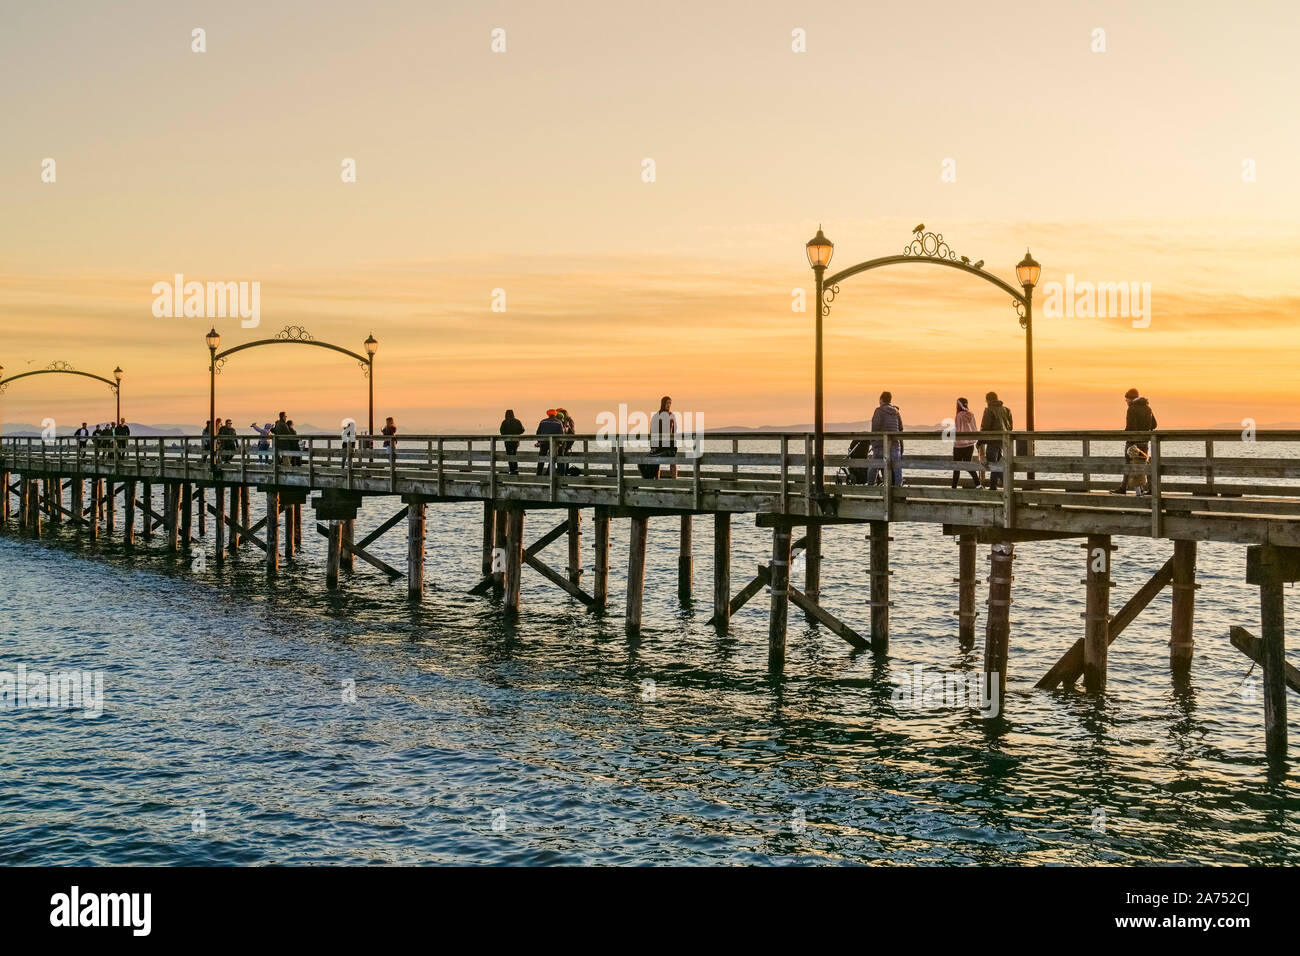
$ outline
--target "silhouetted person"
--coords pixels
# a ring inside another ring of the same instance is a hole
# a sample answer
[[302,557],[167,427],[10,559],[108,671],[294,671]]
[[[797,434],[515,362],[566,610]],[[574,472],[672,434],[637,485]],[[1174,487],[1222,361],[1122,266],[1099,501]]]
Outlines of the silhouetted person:
[[[385,424],[380,433],[390,439],[397,434],[397,428],[393,417],[387,417]],[[384,442],[384,448],[391,448],[395,443],[390,440]]]
[[87,424],[84,420],[78,429],[73,433],[78,440],[78,445],[79,449],[84,449],[87,444],[87,440],[90,434]]
[[[1011,411],[999,400],[995,392],[990,391],[986,395],[986,405],[980,425],[980,432],[1009,432],[1013,430],[1013,419]],[[991,466],[1003,460],[1003,445],[1001,441],[984,440],[980,442],[985,463]],[[997,489],[1001,476],[990,467],[989,489]]]
[[[650,455],[656,458],[675,458],[676,419],[671,410],[672,397],[662,396],[659,409],[650,419]],[[638,466],[643,477],[655,479],[659,477],[661,465],[657,462],[651,461]]]
[[[975,439],[961,437],[963,433],[972,433],[977,431],[975,416],[969,409],[966,397],[957,399],[955,418],[955,436],[953,446],[953,460],[971,462],[976,446]],[[982,484],[978,473],[974,470],[970,470],[974,488],[980,488]],[[958,487],[961,471],[953,471],[952,484],[953,489]]]
[[[881,393],[879,404],[872,417],[871,432],[903,432],[903,425],[899,409],[892,404],[892,392],[886,391]],[[902,476],[901,461],[903,450],[903,441],[891,441],[890,464],[893,486],[902,486]],[[884,442],[873,442],[873,458],[881,458],[884,452]],[[868,483],[873,485],[881,469],[873,467],[869,470]]]
[[[1128,406],[1126,416],[1125,430],[1132,432],[1149,432],[1156,429],[1157,421],[1147,399],[1141,396],[1136,388],[1130,388],[1124,396]],[[1142,440],[1131,440],[1126,442],[1124,460],[1126,465],[1132,462],[1144,462],[1149,460],[1149,442]],[[1130,477],[1126,472],[1122,477],[1119,488],[1111,492],[1115,494],[1126,494]],[[1134,449],[1141,453],[1135,455]],[[1138,490],[1142,490],[1141,484]]]
[[[548,409],[546,418],[539,422],[536,432],[538,436],[564,434],[564,428],[556,413],[556,409]],[[537,464],[537,475],[548,474],[548,460],[550,444],[548,440],[536,442],[539,453],[539,460]]]
[[[499,430],[502,436],[522,435],[526,429],[522,421],[516,418],[512,409],[507,409]],[[509,458],[509,474],[518,474],[518,466],[517,453],[520,442],[507,440],[503,443],[506,454]]]

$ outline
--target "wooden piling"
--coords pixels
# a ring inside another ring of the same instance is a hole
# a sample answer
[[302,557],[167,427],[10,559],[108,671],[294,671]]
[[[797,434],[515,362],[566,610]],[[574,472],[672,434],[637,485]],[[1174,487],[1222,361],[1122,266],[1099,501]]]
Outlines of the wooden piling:
[[871,641],[873,650],[878,653],[887,652],[889,639],[889,589],[890,572],[889,565],[889,522],[873,520],[870,524],[870,595]]
[[279,515],[280,507],[278,490],[268,489],[265,495],[265,500],[267,520],[265,525],[266,541],[266,568],[268,576],[273,576],[277,574],[279,569],[279,544],[280,528]]
[[1190,670],[1194,649],[1194,638],[1193,633],[1197,546],[1195,540],[1175,540],[1174,545],[1174,557],[1172,591],[1172,612],[1170,650],[1170,668],[1174,674],[1185,674]]
[[692,535],[693,529],[693,515],[684,513],[681,517],[678,564],[678,595],[680,602],[689,603],[692,599],[693,557]]
[[214,559],[218,562],[224,561],[225,523],[225,497],[221,487],[213,485],[214,497],[214,512],[213,516],[214,536]]
[[581,547],[581,510],[575,507],[569,509],[567,537],[568,547],[568,561],[567,574],[569,582],[580,586],[582,574]]
[[1266,752],[1271,759],[1284,759],[1287,751],[1287,709],[1285,675],[1284,604],[1283,585],[1280,580],[1272,580],[1260,585],[1261,617],[1261,644]]
[[1012,565],[1014,558],[1014,545],[1010,543],[994,543],[990,549],[989,597],[987,606],[984,661],[984,672],[991,688],[994,681],[998,686],[997,697],[999,714],[1005,697],[1006,677],[1009,650],[1011,587],[1013,578]]
[[132,546],[135,542],[135,525],[136,511],[135,490],[136,482],[127,480],[124,484],[124,516],[123,543]]
[[97,540],[99,532],[100,494],[101,484],[98,478],[92,478],[90,482],[91,496],[90,521],[89,525],[91,534],[91,540]]
[[[229,490],[229,520],[237,523],[239,518],[239,508],[240,500],[239,485],[230,485]],[[238,552],[241,542],[240,532],[232,525],[229,530],[229,553],[233,556]]]
[[193,499],[193,486],[191,482],[182,482],[181,487],[181,517],[180,540],[183,547],[188,550],[192,537]]
[[1084,582],[1086,586],[1084,644],[1084,683],[1086,692],[1092,694],[1104,693],[1106,687],[1110,616],[1109,610],[1111,545],[1110,535],[1093,535],[1086,537],[1086,575]]
[[[805,531],[806,548],[804,554],[804,562],[805,572],[803,594],[810,602],[816,604],[820,602],[820,575],[822,532],[822,525],[810,522]],[[812,614],[805,612],[809,621],[816,620]]]
[[959,534],[958,544],[959,550],[959,606],[958,610],[959,624],[959,647],[965,651],[973,648],[975,641],[975,629],[977,617],[976,602],[976,571],[977,547],[975,535],[970,533]]
[[726,633],[729,628],[731,589],[730,577],[731,537],[731,515],[727,512],[715,512],[714,517],[713,618],[716,629],[721,633]]
[[425,535],[426,504],[422,501],[411,501],[408,507],[407,516],[408,521],[407,538],[408,549],[407,560],[408,594],[409,598],[418,599],[422,597],[424,589],[425,559]]
[[[295,525],[297,514],[296,505],[289,503],[279,504],[280,510],[272,517],[268,517],[268,525],[273,519],[278,526],[281,520],[281,511],[283,520],[283,544],[284,556],[286,560],[292,558],[296,552],[296,543],[297,539]],[[280,498],[277,494],[277,503]]]
[[295,551],[300,554],[303,546],[302,527],[302,503],[296,503],[291,506],[293,510],[293,523],[294,529],[293,534]]
[[206,538],[207,520],[206,495],[206,489],[201,485],[197,485],[195,489],[197,497],[198,529],[200,538]]
[[153,504],[152,483],[145,480],[142,484],[142,495],[141,500],[144,507],[142,516],[143,524],[142,534],[145,540],[151,540],[153,536],[153,516],[152,512]]
[[106,529],[110,537],[115,530],[116,504],[116,492],[115,483],[111,478],[106,480],[106,496],[105,500],[106,514]]
[[[76,523],[84,523],[84,484],[82,478],[73,478],[70,495],[70,505]],[[6,483],[5,499],[8,500],[8,487]]]
[[62,522],[62,478],[56,475],[52,480],[46,482],[49,489],[48,512],[51,522],[57,524]]
[[354,542],[354,531],[355,519],[343,519],[340,531],[340,565],[342,569],[351,573],[354,569],[354,555],[350,549]]
[[326,571],[326,586],[330,589],[337,589],[339,584],[340,556],[342,549],[342,521],[338,519],[331,519],[328,524],[328,545]]
[[508,509],[507,518],[507,532],[505,586],[505,607],[508,612],[516,613],[520,610],[524,521],[524,510],[519,508]]
[[629,544],[629,558],[625,607],[626,631],[630,634],[639,634],[642,620],[646,543],[648,534],[648,518],[644,515],[634,515],[630,521]]
[[175,482],[170,482],[165,485],[164,499],[165,503],[164,521],[167,534],[167,551],[174,552],[178,550],[179,542],[180,514],[180,484]]
[[773,546],[771,562],[769,570],[771,595],[769,623],[769,667],[775,671],[784,667],[789,598],[789,570],[791,550],[791,526],[784,524],[773,527]]
[[6,471],[0,471],[0,521],[7,521],[10,516],[10,474]]
[[494,538],[493,569],[492,573],[493,581],[492,588],[498,593],[503,592],[505,585],[505,560],[507,544],[507,512],[503,509],[497,509],[494,518]]
[[593,513],[594,543],[594,553],[592,594],[594,600],[593,607],[602,611],[608,604],[608,596],[610,521],[609,512],[605,507],[597,506]]
[[481,569],[484,576],[492,574],[492,551],[495,546],[495,529],[496,513],[492,500],[484,500],[482,507],[482,530]]

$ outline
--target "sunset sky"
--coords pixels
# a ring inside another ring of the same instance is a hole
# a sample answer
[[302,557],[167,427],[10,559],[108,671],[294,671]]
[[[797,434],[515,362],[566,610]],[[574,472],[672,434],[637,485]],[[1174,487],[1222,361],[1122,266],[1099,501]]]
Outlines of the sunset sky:
[[[586,431],[621,402],[652,412],[663,393],[713,427],[811,422],[814,317],[804,244],[820,225],[837,246],[830,270],[901,251],[920,222],[1009,282],[1028,245],[1049,281],[1150,282],[1152,322],[1136,329],[1129,318],[1036,317],[1037,427],[1121,427],[1125,388],[1148,394],[1163,427],[1300,421],[1300,296],[1295,281],[1300,244],[1299,20],[1288,2],[878,4],[741,2],[158,2],[8,4],[0,24],[0,360],[7,376],[62,360],[101,375],[124,368],[123,410],[130,421],[200,425],[207,415],[207,319],[153,316],[155,281],[260,281],[261,327],[216,319],[225,346],[270,336],[289,323],[357,351],[369,332],[377,337],[376,416],[394,415],[402,432],[493,430],[507,406],[532,426],[548,406],[565,405]],[[865,273],[844,283],[826,322],[828,421],[868,419],[881,389],[891,388],[909,426],[951,416],[954,397],[997,389],[1024,421],[1024,337],[1005,293],[957,271],[913,265]],[[278,412],[324,427],[365,414],[366,380],[354,362],[320,349],[280,345],[234,355],[218,380],[218,413],[242,426]],[[113,410],[108,388],[68,375],[15,382],[0,399],[0,422],[106,420]],[[808,311],[791,311],[793,289],[808,289]],[[206,30],[206,53],[191,52],[193,29]],[[506,52],[491,52],[493,29],[505,29]],[[346,158],[356,160],[356,183],[340,180]],[[505,289],[506,312],[492,312],[493,289]],[[792,51],[793,30],[806,30],[806,53]],[[42,182],[44,159],[56,160],[56,181]],[[643,182],[643,159],[655,160],[655,181]]]

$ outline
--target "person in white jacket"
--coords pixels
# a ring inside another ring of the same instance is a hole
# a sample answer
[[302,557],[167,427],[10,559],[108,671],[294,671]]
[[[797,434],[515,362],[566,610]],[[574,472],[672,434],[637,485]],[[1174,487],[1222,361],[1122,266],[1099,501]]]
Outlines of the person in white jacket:
[[[962,434],[978,432],[978,428],[974,414],[969,410],[967,399],[958,397],[956,406],[955,423],[956,436],[953,443],[953,461],[971,461],[976,449],[976,440],[972,438],[961,438]],[[982,487],[980,476],[975,470],[969,470],[973,480],[973,487],[977,489]],[[961,472],[955,469],[952,478],[952,488],[957,489]]]

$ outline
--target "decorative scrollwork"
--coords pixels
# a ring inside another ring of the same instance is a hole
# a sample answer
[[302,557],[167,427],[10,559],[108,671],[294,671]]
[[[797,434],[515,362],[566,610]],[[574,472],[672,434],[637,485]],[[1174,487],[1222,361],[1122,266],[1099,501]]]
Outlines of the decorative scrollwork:
[[296,341],[314,341],[313,337],[304,327],[297,325],[288,325],[275,334],[274,338],[279,340]]
[[940,234],[933,232],[916,230],[913,238],[904,248],[904,255],[945,260],[956,260],[957,256]]
[[821,313],[823,317],[829,316],[831,304],[839,293],[839,285],[835,284],[823,288],[822,293]]
[[222,367],[226,364],[228,357],[224,356],[215,361],[213,368],[216,375],[220,375],[222,371]]
[[370,366],[369,362],[363,361],[359,361],[358,365],[359,364],[363,372],[363,375],[368,378],[370,374]]
[[1026,329],[1028,325],[1025,313],[1024,305],[1019,299],[1012,299],[1012,306],[1018,316],[1019,324],[1022,329]]
[[76,371],[75,367],[71,364],[62,360],[56,360],[51,362],[46,366],[46,370],[53,371]]

